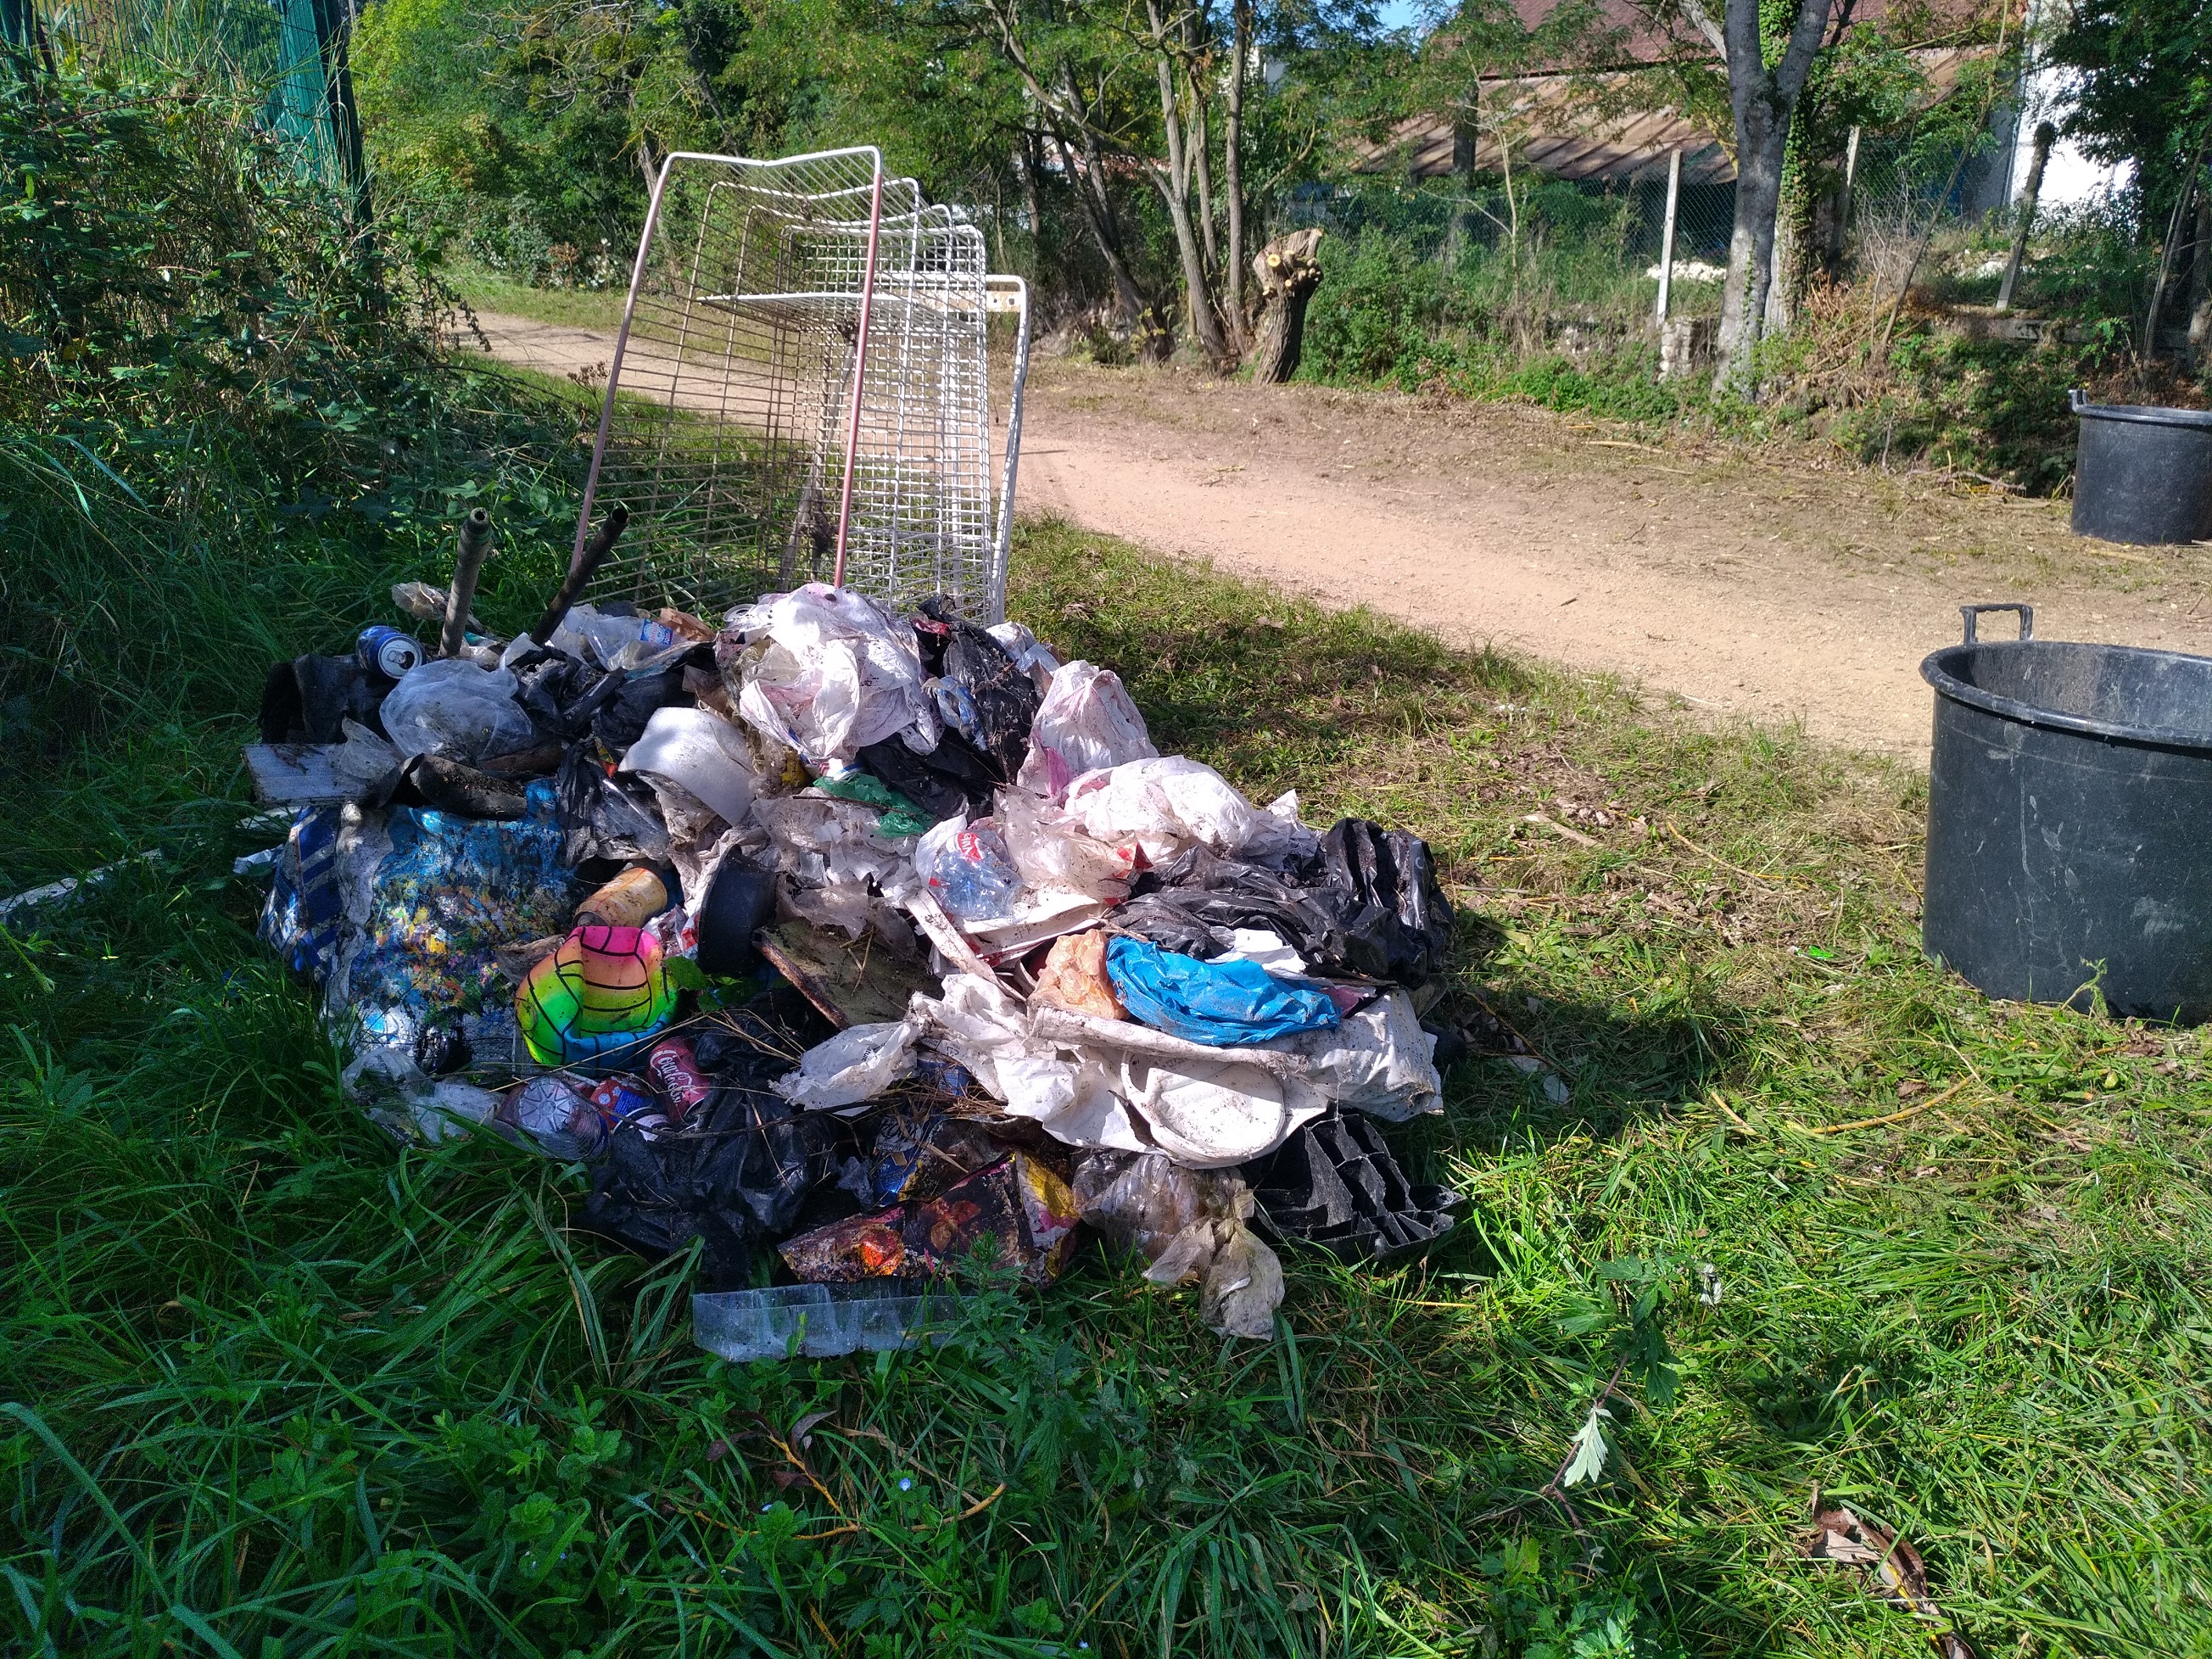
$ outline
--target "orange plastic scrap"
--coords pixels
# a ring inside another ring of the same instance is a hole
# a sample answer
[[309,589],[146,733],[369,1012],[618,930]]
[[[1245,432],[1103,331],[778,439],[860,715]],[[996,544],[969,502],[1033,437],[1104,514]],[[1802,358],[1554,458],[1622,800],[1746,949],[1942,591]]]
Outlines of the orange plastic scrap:
[[1064,1181],[1042,1162],[1017,1151],[933,1198],[841,1221],[793,1237],[778,1248],[786,1263],[802,1280],[831,1283],[943,1273],[972,1254],[980,1239],[995,1240],[997,1260],[1018,1261],[1027,1281],[1042,1285],[1055,1279],[1073,1252],[1077,1215],[1073,1195]]
[[1035,996],[1061,1008],[1107,1019],[1127,1019],[1128,1014],[1106,969],[1108,934],[1102,929],[1093,929],[1055,939],[1036,982]]

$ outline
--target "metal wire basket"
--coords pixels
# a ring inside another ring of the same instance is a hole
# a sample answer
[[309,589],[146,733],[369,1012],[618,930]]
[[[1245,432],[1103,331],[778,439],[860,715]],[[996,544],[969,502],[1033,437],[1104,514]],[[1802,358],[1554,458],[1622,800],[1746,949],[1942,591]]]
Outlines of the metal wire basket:
[[[807,580],[842,580],[895,607],[941,592],[976,620],[1000,621],[1028,330],[1026,286],[987,275],[981,234],[954,210],[925,204],[913,180],[884,179],[878,151],[863,148],[769,161],[684,153],[668,157],[655,185],[613,359],[578,531],[580,548],[602,502],[628,507],[631,530],[592,586],[595,596],[674,600],[704,614]],[[1017,312],[1016,365],[998,512],[994,517],[988,321],[994,309]]]

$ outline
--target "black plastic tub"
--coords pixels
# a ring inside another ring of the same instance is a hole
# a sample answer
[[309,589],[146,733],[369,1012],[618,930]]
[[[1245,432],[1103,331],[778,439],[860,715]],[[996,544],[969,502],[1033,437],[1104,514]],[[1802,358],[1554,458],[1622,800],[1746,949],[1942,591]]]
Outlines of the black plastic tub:
[[[2212,659],[2155,650],[2034,640],[2028,605],[1964,606],[1965,641],[1929,655],[1921,671],[1936,692],[1923,922],[1924,948],[1991,997],[2087,1006],[2094,983],[2113,1013],[2195,1024],[2212,1017]],[[2019,612],[2020,639],[1979,641],[1976,618],[1990,611]]]
[[2076,534],[2136,544],[2179,544],[2212,538],[2212,411],[2150,406],[2091,404],[2077,388],[2070,393],[2072,409],[2079,418],[2079,439],[2071,527]]

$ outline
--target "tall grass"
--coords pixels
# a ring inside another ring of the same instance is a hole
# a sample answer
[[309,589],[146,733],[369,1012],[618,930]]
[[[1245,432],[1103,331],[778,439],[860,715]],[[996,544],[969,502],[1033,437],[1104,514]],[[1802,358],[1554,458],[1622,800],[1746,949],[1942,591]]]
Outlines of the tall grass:
[[[2209,1647],[2208,1092],[2197,1035],[2120,1027],[2090,1012],[1990,1006],[1922,959],[1915,941],[1917,781],[1774,732],[1705,730],[1631,692],[1288,599],[1048,523],[1023,531],[1012,609],[1057,647],[1121,668],[1164,746],[1214,762],[1256,796],[1297,785],[1310,819],[1364,811],[1428,836],[1464,916],[1442,1019],[1470,1036],[1440,1116],[1393,1133],[1409,1164],[1474,1195],[1474,1221],[1423,1263],[1349,1270],[1293,1251],[1279,1340],[1226,1346],[1128,1263],[1094,1252],[1041,1295],[977,1268],[969,1315],[944,1348],[886,1357],[728,1366],[688,1342],[685,1260],[648,1267],[570,1225],[585,1177],[486,1139],[401,1152],[344,1104],[308,1000],[252,942],[255,884],[229,875],[247,796],[235,763],[263,661],[388,617],[384,583],[443,575],[448,503],[489,499],[507,531],[486,605],[511,619],[556,566],[574,479],[572,416],[510,383],[416,368],[402,458],[336,438],[300,465],[297,428],[245,423],[156,472],[120,439],[88,456],[11,414],[0,447],[54,463],[10,489],[1,551],[11,670],[5,878],[25,885],[149,847],[166,856],[0,928],[0,1610],[11,1650],[43,1654],[1455,1655],[1919,1654],[1927,1632],[1856,1574],[1796,1552],[1815,1490],[1893,1525],[1926,1556],[1942,1604],[1987,1653],[2193,1654]],[[1626,1314],[1648,1291],[1681,1380],[1670,1404],[1632,1387],[1608,1401],[1613,1453],[1595,1485],[1547,1490],[1639,1326]],[[407,348],[389,330],[353,337],[352,354]],[[1498,1059],[1517,1034],[1553,1075]]]

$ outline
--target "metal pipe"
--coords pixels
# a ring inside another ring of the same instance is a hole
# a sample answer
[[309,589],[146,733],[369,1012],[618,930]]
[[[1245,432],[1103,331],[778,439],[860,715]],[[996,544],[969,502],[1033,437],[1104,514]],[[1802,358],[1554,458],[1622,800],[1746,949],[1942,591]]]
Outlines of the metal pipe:
[[879,154],[875,160],[870,217],[855,343],[855,370],[841,489],[841,500],[832,586],[842,587],[844,584],[854,469],[856,465],[873,293],[876,280],[882,216],[883,165]]
[[628,508],[618,503],[611,507],[599,532],[574,555],[569,572],[529,636],[542,645],[549,642],[626,527],[629,519]]
[[487,510],[478,506],[467,514],[459,533],[455,568],[449,592],[440,643],[440,654],[449,659],[459,655],[465,642],[465,629],[482,566],[491,548],[493,529]]

